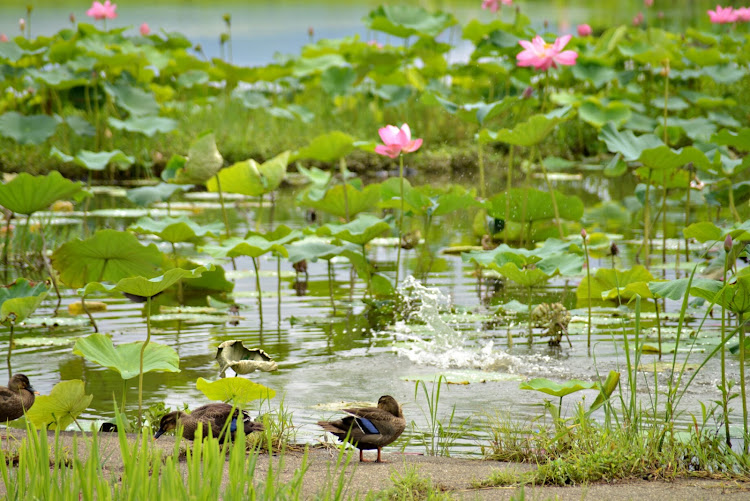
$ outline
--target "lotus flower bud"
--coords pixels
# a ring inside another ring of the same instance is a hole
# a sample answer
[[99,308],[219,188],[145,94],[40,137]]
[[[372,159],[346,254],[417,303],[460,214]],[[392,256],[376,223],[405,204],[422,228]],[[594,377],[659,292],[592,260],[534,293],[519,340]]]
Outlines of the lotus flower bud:
[[26,22],[24,18],[20,18],[19,21],[19,28],[21,32],[21,33],[25,32],[26,24]]
[[75,25],[76,23],[76,18],[73,12],[69,14],[69,19],[71,23],[71,24]]
[[732,237],[731,234],[728,234],[724,242],[724,249],[727,253],[728,252],[732,249],[733,243]]
[[585,229],[585,228],[581,230],[581,236],[585,241],[587,238],[587,233]]
[[222,17],[227,26],[227,27],[231,27],[231,14],[228,13],[224,13]]
[[0,42],[8,42],[8,38],[7,35],[3,34],[0,34]]
[[146,36],[148,36],[150,32],[150,28],[148,24],[144,22],[145,23],[142,23],[139,29],[141,35],[145,37]]
[[309,26],[307,31],[310,38],[313,38],[314,36],[314,28],[311,26]]
[[653,6],[653,0],[644,0],[644,6],[648,8],[649,7]]
[[527,99],[531,97],[533,94],[534,89],[530,86],[527,86],[524,90],[522,95],[523,99]]
[[577,32],[580,37],[585,37],[590,36],[592,32],[592,28],[587,24],[582,24],[577,26]]

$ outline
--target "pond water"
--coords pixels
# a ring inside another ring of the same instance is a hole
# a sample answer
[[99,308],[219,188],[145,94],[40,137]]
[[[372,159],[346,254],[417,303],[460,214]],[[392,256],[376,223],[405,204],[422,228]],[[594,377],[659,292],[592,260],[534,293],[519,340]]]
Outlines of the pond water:
[[[484,439],[483,423],[487,415],[510,413],[515,420],[529,421],[543,414],[544,395],[519,389],[519,382],[538,377],[591,381],[613,370],[624,372],[623,331],[633,343],[633,320],[627,308],[601,310],[593,323],[591,352],[587,348],[586,307],[576,304],[575,289],[584,276],[555,280],[533,291],[532,302],[560,302],[571,312],[570,343],[551,348],[537,328],[533,344],[528,346],[526,320],[509,315],[493,315],[498,306],[514,299],[526,303],[528,291],[492,278],[478,278],[473,265],[463,263],[459,256],[438,253],[426,284],[412,278],[420,257],[414,250],[406,251],[400,275],[410,285],[403,295],[421,306],[421,314],[383,329],[376,327],[363,302],[364,281],[352,279],[347,261],[334,263],[336,315],[331,309],[326,262],[309,263],[307,280],[296,277],[290,263],[282,260],[278,276],[276,258],[262,258],[260,272],[264,321],[260,322],[251,260],[237,258],[235,272],[228,261],[223,264],[235,286],[232,298],[239,306],[238,315],[200,310],[176,316],[174,293],[154,299],[152,340],[173,347],[180,356],[180,373],[149,373],[144,376],[144,406],[165,402],[172,407],[203,405],[207,401],[195,384],[198,377],[217,380],[216,347],[225,340],[240,339],[249,347],[261,347],[279,363],[274,373],[254,373],[248,377],[278,391],[269,408],[276,409],[282,399],[298,427],[297,440],[311,444],[322,436],[314,422],[332,417],[341,402],[376,402],[380,395],[391,394],[403,404],[407,420],[415,424],[398,443],[414,453],[424,451],[422,433],[428,430],[427,403],[421,388],[415,396],[415,380],[431,382],[443,374],[451,384],[442,387],[438,416],[445,421],[455,405],[455,421],[472,418],[474,431],[462,435],[452,450],[452,454],[478,454]],[[125,386],[117,373],[88,362],[71,352],[74,339],[94,332],[85,316],[68,316],[67,305],[80,300],[73,291],[65,290],[59,317],[53,319],[55,302],[52,293],[26,326],[16,329],[12,371],[25,373],[43,395],[61,380],[80,378],[95,397],[83,420],[111,419],[114,414],[113,399],[121,400],[124,385],[128,410],[137,410],[137,377]],[[106,303],[108,311],[94,314],[101,332],[110,334],[116,344],[145,339],[145,307],[122,298],[95,298]],[[124,229],[146,211],[132,211],[122,189],[100,192],[88,221],[89,226]],[[703,403],[718,399],[719,360],[710,362],[690,386],[682,402],[679,423],[688,425]],[[441,218],[431,238],[438,249],[472,242],[469,212],[461,211],[454,216]],[[272,223],[267,208],[261,229],[266,230],[283,223],[293,228],[305,228],[305,209],[295,204],[293,190],[285,189],[276,200]],[[215,198],[203,193],[188,194],[168,207],[172,214],[191,213],[199,223],[221,219]],[[684,333],[699,336],[689,362],[699,364],[716,343],[719,320],[710,319],[699,333],[695,330],[704,313],[689,318]],[[652,405],[657,383],[663,392],[668,372],[661,367],[655,380],[653,368],[657,355],[643,355],[638,395],[646,409]],[[232,198],[231,222],[235,235],[255,228],[255,205],[240,198]],[[381,272],[394,276],[396,250],[386,242],[368,247],[369,256]],[[597,180],[557,182],[558,187],[588,199],[610,197]],[[678,305],[668,303],[666,313],[661,314],[663,344],[674,342]],[[629,243],[630,233],[619,240],[618,269],[630,268],[638,244]],[[67,216],[73,224],[54,229],[61,242],[81,233],[81,216],[75,213]],[[643,312],[643,330],[649,344],[656,346],[655,315]],[[562,412],[570,416],[581,392],[565,398]],[[653,274],[670,278],[687,274],[670,266]],[[592,258],[592,269],[611,266],[610,257]],[[207,307],[207,298],[186,298],[187,305]],[[9,330],[0,328],[0,346],[7,351]],[[669,262],[675,262],[677,241],[668,241]],[[196,254],[192,245],[176,248],[181,255]],[[735,375],[738,360],[731,355],[727,369]],[[597,392],[586,391],[586,402],[592,402]],[[167,212],[163,206],[152,211],[152,216]],[[682,347],[677,362],[689,356]],[[671,362],[672,354],[664,354],[663,362]],[[735,409],[734,422],[741,419]]]

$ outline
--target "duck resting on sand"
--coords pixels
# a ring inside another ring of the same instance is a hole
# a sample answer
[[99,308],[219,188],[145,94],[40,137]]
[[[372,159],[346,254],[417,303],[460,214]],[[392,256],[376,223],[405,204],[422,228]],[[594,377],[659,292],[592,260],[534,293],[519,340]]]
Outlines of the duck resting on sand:
[[[170,412],[161,418],[159,430],[154,434],[154,439],[157,439],[166,432],[174,430],[180,426],[183,426],[183,437],[193,442],[199,422],[203,424],[203,436],[207,437],[209,432],[207,427],[211,427],[212,436],[218,438],[228,419],[232,419],[226,431],[233,441],[238,425],[239,409],[235,408],[233,414],[231,405],[224,403],[212,403],[197,408],[190,413],[179,411]],[[247,412],[241,411],[245,434],[263,430],[263,425],[252,420]]]
[[378,453],[376,462],[383,462],[381,458],[381,448],[395,441],[405,429],[406,423],[401,407],[391,395],[381,396],[376,407],[355,408],[343,409],[347,416],[339,420],[333,421],[319,421],[317,424],[343,441],[348,438],[351,443],[360,450],[360,461],[364,463],[363,450],[377,449]]
[[[19,418],[24,415],[24,411],[28,411],[34,403],[35,399],[35,390],[30,383],[28,377],[23,374],[15,374],[10,379],[7,387],[0,386],[0,422],[8,422]],[[0,438],[6,438],[4,434]]]

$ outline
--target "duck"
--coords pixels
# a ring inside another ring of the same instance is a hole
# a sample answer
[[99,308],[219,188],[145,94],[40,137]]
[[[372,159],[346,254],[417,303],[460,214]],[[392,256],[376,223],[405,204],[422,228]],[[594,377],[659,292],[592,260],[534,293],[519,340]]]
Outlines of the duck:
[[360,462],[367,462],[363,456],[363,450],[377,449],[377,463],[384,462],[381,457],[381,448],[395,441],[406,428],[406,423],[401,406],[390,394],[379,397],[377,407],[370,407],[342,409],[348,415],[340,420],[330,421],[320,421],[316,424],[336,436],[342,441],[348,439],[353,445],[359,449]]
[[[181,411],[170,412],[162,417],[160,421],[160,426],[153,439],[157,439],[166,432],[174,430],[179,426],[183,427],[183,437],[191,441],[195,440],[195,434],[199,423],[203,424],[203,436],[208,436],[207,426],[211,427],[212,437],[219,437],[228,418],[232,415],[229,431],[232,440],[237,429],[237,420],[240,410],[225,403],[213,403],[199,407],[188,413]],[[242,411],[245,434],[264,430],[263,424],[252,421],[247,411]]]
[[31,384],[27,376],[19,373],[12,376],[9,381],[7,387],[0,386],[0,422],[5,422],[14,420],[23,416],[25,411],[27,411],[33,406],[35,399],[35,390]]

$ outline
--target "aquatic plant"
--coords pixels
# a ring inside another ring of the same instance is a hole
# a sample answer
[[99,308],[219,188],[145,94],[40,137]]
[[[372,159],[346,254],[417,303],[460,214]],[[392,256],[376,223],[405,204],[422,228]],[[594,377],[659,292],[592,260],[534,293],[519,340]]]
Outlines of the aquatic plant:
[[11,359],[14,343],[13,337],[15,326],[28,318],[38,307],[47,295],[49,291],[49,284],[45,282],[33,283],[24,278],[20,278],[8,286],[0,287],[0,324],[8,326],[10,330],[8,351],[7,352],[7,362],[8,374],[12,375]]

